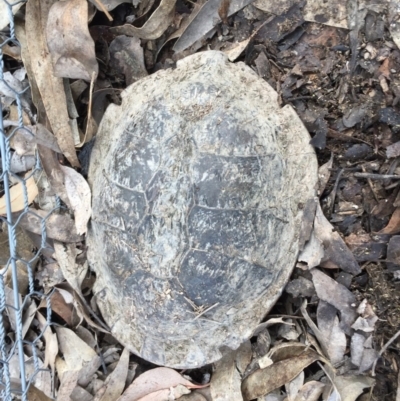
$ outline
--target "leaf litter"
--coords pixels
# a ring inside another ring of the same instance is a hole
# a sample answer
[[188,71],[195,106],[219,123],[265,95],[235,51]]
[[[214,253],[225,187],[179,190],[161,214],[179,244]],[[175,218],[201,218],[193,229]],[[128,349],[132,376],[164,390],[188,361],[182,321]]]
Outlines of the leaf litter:
[[[66,327],[48,327],[43,314],[26,310],[24,328],[26,336],[34,334],[33,322],[37,319],[44,334],[42,363],[56,372],[60,385],[56,390],[59,399],[131,400],[197,399],[201,400],[246,399],[343,400],[367,399],[369,388],[380,400],[386,390],[394,394],[397,381],[396,352],[384,346],[400,323],[396,315],[400,305],[396,272],[400,271],[396,237],[399,230],[397,195],[397,163],[399,88],[400,55],[395,1],[380,5],[345,3],[239,1],[186,4],[170,1],[125,4],[121,1],[103,1],[104,6],[115,18],[122,9],[127,17],[112,26],[90,22],[86,1],[69,0],[61,2],[30,2],[26,8],[25,27],[17,18],[16,25],[37,117],[28,95],[23,96],[26,129],[17,129],[11,138],[11,147],[19,157],[39,153],[49,187],[48,199],[57,194],[69,210],[54,214],[50,206],[42,210],[37,191],[31,192],[29,213],[19,216],[21,226],[32,238],[41,236],[41,226],[46,225],[47,245],[55,252],[43,252],[36,275],[44,289],[52,290],[52,309]],[[90,214],[90,192],[79,166],[75,147],[85,129],[89,90],[82,80],[90,81],[95,72],[92,112],[98,124],[107,103],[118,102],[118,91],[158,69],[170,68],[180,58],[204,47],[231,52],[231,59],[244,61],[277,89],[282,104],[291,103],[312,135],[321,162],[319,192],[321,206],[309,207],[309,218],[303,234],[305,245],[284,296],[271,313],[278,315],[259,325],[252,340],[210,367],[188,372],[189,376],[209,386],[207,390],[196,390],[199,386],[172,369],[148,366],[119,345],[93,316],[97,309],[90,292],[93,280],[85,262],[84,235]],[[24,90],[27,84],[23,69],[5,72],[6,81],[14,90],[2,86],[2,104],[10,116],[7,127],[19,126],[12,110],[16,91]],[[51,395],[45,388],[31,386],[31,396],[42,400]],[[22,208],[15,199],[12,210],[17,214]],[[372,365],[377,368],[376,382],[370,375]],[[7,317],[12,331],[15,327],[11,312]],[[390,26],[381,17],[388,10]],[[64,82],[59,76],[77,80]],[[378,347],[385,351],[379,359]],[[98,28],[102,35],[93,35]]]

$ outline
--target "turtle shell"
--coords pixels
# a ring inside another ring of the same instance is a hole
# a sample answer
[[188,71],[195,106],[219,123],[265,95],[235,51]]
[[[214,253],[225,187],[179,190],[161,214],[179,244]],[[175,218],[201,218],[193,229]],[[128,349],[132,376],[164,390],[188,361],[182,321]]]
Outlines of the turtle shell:
[[296,261],[304,206],[314,196],[317,179],[317,163],[307,130],[291,107],[279,108],[276,92],[243,63],[231,64],[222,52],[208,51],[190,56],[178,62],[177,68],[160,71],[133,84],[122,93],[122,106],[111,105],[105,113],[91,157],[89,180],[93,193],[93,212],[88,237],[88,259],[97,276],[95,287],[96,301],[114,336],[132,352],[153,363],[178,368],[193,368],[218,360],[226,349],[236,349],[248,338],[279,297]]

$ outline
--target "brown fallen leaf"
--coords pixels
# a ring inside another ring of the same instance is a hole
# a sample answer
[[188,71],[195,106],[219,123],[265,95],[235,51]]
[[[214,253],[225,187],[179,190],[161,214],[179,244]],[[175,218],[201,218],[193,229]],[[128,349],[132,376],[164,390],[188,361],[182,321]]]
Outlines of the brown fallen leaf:
[[46,229],[46,236],[61,242],[78,242],[82,240],[81,236],[77,234],[74,221],[68,214],[58,214],[52,213],[50,214],[46,211],[29,208],[27,213],[20,217],[19,222],[20,226],[24,229],[39,235],[42,235],[42,223],[44,222]]
[[341,268],[342,270],[354,275],[359,274],[361,270],[352,252],[349,250],[344,241],[326,218],[323,213],[320,205],[318,203],[316,211],[314,223],[314,229],[309,242],[305,245],[303,250],[299,256],[299,260],[309,263],[309,268],[317,266],[319,264],[328,268]]
[[315,352],[311,350],[307,350],[298,356],[277,362],[263,369],[257,370],[245,379],[242,384],[242,391],[244,400],[249,401],[258,397],[261,397],[284,385],[294,379],[301,371],[314,362],[322,358]]
[[162,367],[158,368],[152,369],[140,375],[125,391],[117,401],[136,401],[140,400],[144,397],[153,393],[181,385],[191,388],[199,388],[203,386],[196,385],[186,379],[173,369]]
[[318,327],[324,339],[325,339],[329,358],[332,364],[335,365],[343,361],[347,344],[346,335],[339,326],[339,319],[337,316],[337,311],[335,307],[321,300],[320,301],[317,308],[317,319]]
[[230,351],[225,354],[221,360],[217,361],[214,365],[215,367],[214,372],[211,378],[210,389],[213,401],[223,401],[230,400],[241,401],[243,400],[241,392],[241,376],[236,366],[235,359],[236,361],[237,351]]
[[65,189],[73,212],[74,212],[75,224],[77,232],[79,235],[87,233],[87,224],[91,216],[91,191],[89,185],[83,176],[70,167],[59,165],[64,174]]
[[352,292],[345,287],[317,269],[312,269],[311,272],[313,281],[318,297],[322,300],[334,306],[338,310],[340,311],[340,326],[347,334],[351,334],[351,326],[357,318],[356,307],[357,302],[355,297]]
[[[18,183],[10,188],[9,191],[11,207],[11,212],[15,213],[23,210],[30,204],[31,204],[38,194],[38,189],[33,176],[31,176],[25,180]],[[6,215],[7,211],[6,206],[6,195],[3,195],[0,199],[0,215]]]
[[[30,0],[26,6],[26,37],[30,39],[25,42],[29,53],[30,67],[26,69],[29,75],[30,71],[34,77],[29,77],[31,82],[34,79],[39,90],[47,116],[60,148],[72,166],[76,167],[80,166],[75,149],[73,132],[70,126],[65,94],[63,80],[54,76],[50,53],[47,44],[45,36],[45,30],[49,11],[51,6],[56,0],[43,1],[39,0]],[[40,109],[41,105],[37,103],[36,106]]]
[[86,0],[65,0],[54,3],[50,9],[46,28],[47,42],[53,64],[55,77],[59,77],[75,79],[83,79],[90,82],[93,72],[97,77],[98,71],[98,65],[95,53],[95,45],[88,28],[88,4]]
[[111,31],[119,35],[135,36],[142,39],[151,40],[158,39],[168,28],[173,20],[176,0],[161,0],[161,3],[142,27],[138,28],[132,25],[126,24],[122,26],[112,28]]
[[96,352],[90,347],[71,330],[67,328],[63,327],[55,327],[55,332],[56,330],[60,350],[64,358],[66,365],[67,370],[74,371],[78,371],[81,369],[95,357],[97,356]]
[[[129,352],[127,348],[124,348],[119,361],[117,365],[113,371],[106,379],[102,388],[98,390],[97,394],[95,396],[94,401],[115,401],[120,396],[123,391],[128,371],[129,363]],[[101,393],[102,395],[97,396]]]
[[391,217],[388,224],[382,230],[377,233],[382,234],[396,234],[400,232],[400,207],[396,208]]

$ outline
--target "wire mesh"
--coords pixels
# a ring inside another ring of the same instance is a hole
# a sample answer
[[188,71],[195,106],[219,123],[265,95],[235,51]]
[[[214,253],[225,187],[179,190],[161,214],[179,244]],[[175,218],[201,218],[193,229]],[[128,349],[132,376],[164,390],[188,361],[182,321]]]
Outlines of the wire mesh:
[[[12,140],[18,135],[33,135],[29,127],[35,124],[35,117],[30,106],[30,89],[26,77],[21,80],[15,78],[15,74],[24,74],[21,63],[17,58],[9,57],[9,54],[18,54],[20,46],[15,33],[15,23],[13,13],[23,5],[24,1],[14,2],[0,0],[0,22],[6,27],[0,26],[0,148],[1,164],[0,169],[0,263],[0,400],[8,401],[16,399],[28,400],[29,387],[33,384],[43,391],[44,383],[52,383],[50,371],[44,365],[44,348],[51,318],[50,294],[46,295],[36,289],[34,273],[42,252],[47,245],[45,218],[36,214],[39,224],[36,242],[31,242],[21,227],[21,221],[35,214],[34,208],[28,206],[32,201],[31,184],[41,172],[40,162],[37,155],[20,155],[12,146]],[[30,166],[28,171],[22,171],[13,162],[17,158],[29,161]],[[45,308],[45,320],[41,319],[37,314],[38,307]],[[48,389],[44,392],[54,394],[54,388]],[[44,375],[50,375],[50,380],[44,380]],[[55,210],[48,211],[48,216]]]

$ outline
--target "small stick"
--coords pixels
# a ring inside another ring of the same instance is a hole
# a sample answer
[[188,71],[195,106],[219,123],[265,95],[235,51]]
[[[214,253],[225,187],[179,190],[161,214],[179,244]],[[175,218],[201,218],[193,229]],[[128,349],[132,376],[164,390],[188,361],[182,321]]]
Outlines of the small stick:
[[377,180],[396,179],[400,179],[400,175],[383,174],[379,174],[360,172],[355,172],[354,175],[355,177],[360,178],[373,179]]
[[109,20],[109,21],[113,21],[113,18],[102,3],[101,0],[94,0],[97,5],[101,10],[102,12],[106,14],[106,15]]
[[383,346],[373,364],[372,369],[371,375],[374,376],[375,376],[375,372],[376,364],[378,360],[391,344],[398,338],[400,334],[400,329],[398,332],[393,335],[391,339]]

